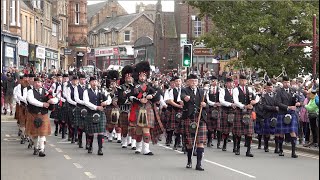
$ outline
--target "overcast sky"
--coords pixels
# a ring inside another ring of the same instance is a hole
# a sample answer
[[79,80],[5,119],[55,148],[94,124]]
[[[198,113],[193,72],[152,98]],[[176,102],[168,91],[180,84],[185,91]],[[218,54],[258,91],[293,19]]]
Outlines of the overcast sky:
[[[145,4],[155,4],[158,2],[154,0],[144,0],[140,1],[128,0],[118,0],[118,1],[121,5],[129,14],[131,13],[135,13],[135,8],[137,3],[143,2]],[[162,0],[162,10],[168,12],[173,12],[174,10],[174,1],[172,0]],[[88,0],[88,5],[98,3],[102,1]]]

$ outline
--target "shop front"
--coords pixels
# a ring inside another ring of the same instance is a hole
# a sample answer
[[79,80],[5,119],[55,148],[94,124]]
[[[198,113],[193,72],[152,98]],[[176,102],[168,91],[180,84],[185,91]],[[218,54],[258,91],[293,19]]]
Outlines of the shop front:
[[41,72],[44,69],[45,65],[45,57],[46,59],[45,52],[46,52],[44,47],[36,46],[36,57],[34,65],[35,69],[36,67],[37,72]]
[[5,70],[9,67],[17,66],[20,63],[18,62],[17,61],[17,45],[19,37],[5,32],[1,31],[1,62],[2,66],[1,71],[2,73],[4,69]]
[[45,61],[45,67],[47,67],[47,69],[56,69],[58,66],[58,52],[50,49],[46,48]]
[[29,46],[28,42],[20,40],[19,39],[18,46],[18,52],[19,58],[20,64],[19,62],[20,67],[23,67],[27,65],[28,63],[29,50]]

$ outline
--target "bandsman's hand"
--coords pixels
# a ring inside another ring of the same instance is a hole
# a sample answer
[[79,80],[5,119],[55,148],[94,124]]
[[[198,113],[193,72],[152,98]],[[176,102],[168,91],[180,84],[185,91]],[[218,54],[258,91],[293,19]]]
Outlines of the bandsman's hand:
[[146,104],[148,100],[146,98],[142,98],[141,100],[140,98],[140,102],[144,104]]
[[255,105],[257,102],[255,100],[251,100],[250,104],[253,105]]
[[237,108],[236,104],[232,103],[231,106],[234,110],[235,109]]
[[103,111],[103,107],[101,106],[97,106],[97,110],[102,111]]
[[298,102],[294,105],[297,107],[301,106],[300,102]]
[[187,96],[183,99],[187,102],[190,100],[190,96]]
[[250,104],[246,106],[246,109],[253,109],[253,106]]
[[49,103],[43,103],[43,107],[46,108],[50,107],[49,106]]
[[153,99],[153,96],[152,95],[148,95],[147,94],[146,99],[151,100],[149,99]]
[[201,107],[206,107],[206,103],[205,102],[201,102]]

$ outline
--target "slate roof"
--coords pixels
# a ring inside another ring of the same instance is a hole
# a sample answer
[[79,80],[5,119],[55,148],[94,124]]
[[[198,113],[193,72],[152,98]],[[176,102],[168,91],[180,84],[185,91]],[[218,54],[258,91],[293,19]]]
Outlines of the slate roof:
[[100,29],[104,29],[107,31],[111,31],[112,28],[114,28],[117,30],[115,31],[120,30],[126,26],[134,20],[134,19],[139,17],[140,16],[145,15],[142,13],[137,13],[133,14],[129,14],[120,16],[117,16],[113,18],[107,18],[101,23],[90,31],[99,31]]
[[88,5],[87,6],[87,19],[90,20],[91,18],[92,17],[102,9],[108,2],[108,0],[106,0],[104,1],[99,3]]
[[20,7],[23,9],[27,10],[31,12],[33,12],[33,9],[30,1],[28,0],[24,0],[20,1]]

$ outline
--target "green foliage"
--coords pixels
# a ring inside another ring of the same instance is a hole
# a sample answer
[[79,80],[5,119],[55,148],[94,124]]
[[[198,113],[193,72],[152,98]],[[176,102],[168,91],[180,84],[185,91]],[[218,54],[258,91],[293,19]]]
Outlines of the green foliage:
[[312,40],[313,28],[312,29],[313,14],[317,15],[317,24],[318,26],[319,8],[319,1],[251,1],[240,0],[236,1],[188,1],[189,4],[200,9],[200,16],[208,16],[212,19],[214,26],[210,33],[202,37],[208,46],[218,51],[228,51],[232,48],[240,50],[244,65],[248,67],[261,68],[267,71],[269,75],[279,75],[283,65],[288,75],[293,76],[299,73],[301,68],[304,67],[306,71],[312,72],[311,59],[304,56],[303,47],[290,47],[287,45],[301,43],[306,40]]

